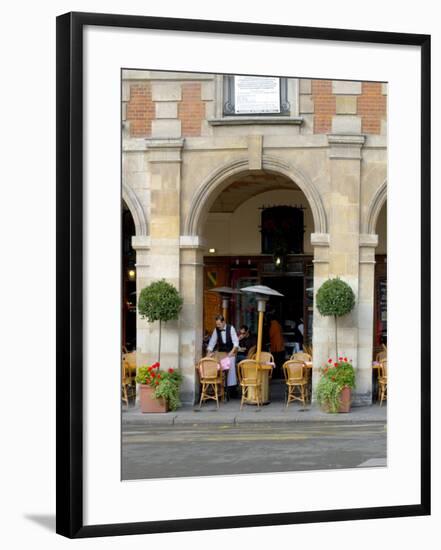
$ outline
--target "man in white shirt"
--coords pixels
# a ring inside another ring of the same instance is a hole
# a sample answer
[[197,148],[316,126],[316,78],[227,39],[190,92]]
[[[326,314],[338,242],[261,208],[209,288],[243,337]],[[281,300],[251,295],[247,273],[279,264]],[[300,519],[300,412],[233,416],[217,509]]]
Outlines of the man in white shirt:
[[[237,385],[237,380],[235,362],[235,356],[239,346],[239,340],[235,328],[231,325],[226,324],[224,317],[221,314],[215,317],[216,327],[211,336],[207,348],[207,354],[211,357],[215,355],[214,351],[216,348],[216,357],[218,361],[228,356],[230,359],[230,368],[227,377],[227,390],[233,390]],[[229,391],[230,394],[234,392]]]

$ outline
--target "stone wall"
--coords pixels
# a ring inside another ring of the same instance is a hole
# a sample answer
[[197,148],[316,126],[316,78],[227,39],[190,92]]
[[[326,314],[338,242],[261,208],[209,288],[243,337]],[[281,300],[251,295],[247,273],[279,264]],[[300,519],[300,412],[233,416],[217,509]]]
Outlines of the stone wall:
[[[293,182],[293,189],[300,190],[308,204],[310,230],[308,248],[314,254],[314,285],[316,290],[328,277],[339,276],[351,285],[357,297],[356,307],[351,314],[340,320],[340,352],[352,359],[357,370],[356,403],[368,403],[371,397],[372,328],[375,252],[377,246],[376,223],[386,196],[387,162],[386,113],[386,88],[385,84],[340,81],[288,80],[288,90],[291,112],[288,117],[225,117],[222,113],[222,77],[211,75],[141,71],[125,71],[123,83],[123,190],[131,192],[130,210],[140,219],[133,245],[137,252],[137,292],[151,281],[164,277],[175,285],[184,296],[184,309],[179,322],[167,324],[164,332],[163,365],[183,368],[185,380],[182,393],[187,401],[192,401],[195,388],[194,363],[199,359],[202,333],[202,286],[203,256],[206,251],[203,231],[210,208],[217,196],[233,182],[248,174],[278,174]],[[314,313],[314,384],[318,376],[318,369],[332,353],[334,333],[332,321]],[[155,361],[157,346],[157,328],[138,318],[137,342],[139,363]]]

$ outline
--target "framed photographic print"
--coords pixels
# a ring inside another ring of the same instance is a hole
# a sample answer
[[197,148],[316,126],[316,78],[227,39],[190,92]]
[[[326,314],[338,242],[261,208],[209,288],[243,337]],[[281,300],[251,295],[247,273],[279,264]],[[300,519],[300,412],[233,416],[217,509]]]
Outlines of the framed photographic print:
[[57,18],[57,532],[71,538],[424,515],[430,511],[430,36],[378,32],[70,12]]

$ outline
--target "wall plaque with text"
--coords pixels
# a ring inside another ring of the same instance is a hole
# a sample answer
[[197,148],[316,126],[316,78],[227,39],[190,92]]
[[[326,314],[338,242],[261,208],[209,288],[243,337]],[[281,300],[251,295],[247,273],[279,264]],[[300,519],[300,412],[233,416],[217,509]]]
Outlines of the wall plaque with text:
[[234,76],[234,108],[236,114],[277,113],[281,113],[280,104],[280,78],[247,76]]

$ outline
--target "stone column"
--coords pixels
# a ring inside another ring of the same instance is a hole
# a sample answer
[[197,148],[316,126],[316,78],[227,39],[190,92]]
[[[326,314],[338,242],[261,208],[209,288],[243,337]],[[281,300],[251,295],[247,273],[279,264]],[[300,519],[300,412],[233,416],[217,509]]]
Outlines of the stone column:
[[181,254],[180,271],[180,287],[184,302],[180,322],[180,365],[184,376],[184,380],[181,390],[181,398],[183,402],[194,404],[197,390],[197,379],[195,371],[195,366],[201,357],[202,351],[203,316],[203,263],[204,243],[200,237],[186,236],[181,236],[180,243]]
[[[132,236],[132,246],[136,253],[136,302],[137,304],[141,289],[148,285],[150,281],[149,277],[150,257],[149,259],[150,245],[150,236]],[[140,317],[137,310],[137,318],[136,322],[137,328],[137,368],[150,361],[153,356],[149,354],[145,343],[150,341],[150,328],[148,323]]]
[[[133,246],[137,252],[137,296],[145,285],[163,278],[180,290],[180,192],[182,139],[151,139],[146,141],[150,198],[148,215],[150,234],[148,238],[133,237]],[[159,322],[149,323],[138,316],[137,323],[137,364],[150,364],[158,359]],[[178,369],[180,365],[179,350],[179,321],[170,321],[162,325],[161,367],[165,369],[172,367]]]
[[314,300],[313,323],[313,353],[314,357],[313,366],[312,381],[313,397],[314,395],[316,386],[320,377],[320,368],[326,361],[329,356],[329,351],[328,320],[320,315],[316,307],[315,294],[320,287],[329,277],[329,250],[330,238],[329,234],[312,233],[311,236],[311,243],[314,248],[314,257],[313,261],[314,269]]
[[[352,312],[338,319],[338,356],[344,356],[351,360],[356,370],[357,387],[353,395],[353,403],[357,405],[364,401],[361,397],[365,392],[365,388],[360,388],[358,347],[359,341],[359,248],[360,214],[361,156],[361,148],[366,138],[359,134],[361,123],[357,117],[344,117],[336,116],[333,121],[333,129],[348,132],[328,135],[331,188],[328,201],[329,207],[329,230],[330,236],[329,259],[329,278],[339,277],[350,285],[354,292],[356,299],[356,304]],[[334,318],[328,317],[327,321],[328,325],[328,343],[329,357],[335,358],[335,335]]]
[[370,234],[360,235],[360,256],[359,279],[358,318],[359,337],[358,358],[357,395],[361,404],[372,404],[372,362],[373,340],[373,329],[375,281],[375,249],[378,243],[378,236]]

